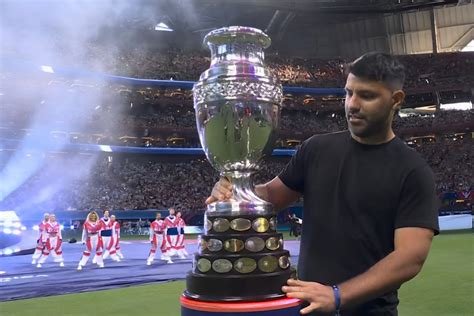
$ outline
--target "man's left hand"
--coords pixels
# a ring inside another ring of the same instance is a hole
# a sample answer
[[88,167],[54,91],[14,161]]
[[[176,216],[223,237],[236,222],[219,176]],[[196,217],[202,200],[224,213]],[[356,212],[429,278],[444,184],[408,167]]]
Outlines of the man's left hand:
[[328,286],[315,282],[309,282],[291,279],[287,281],[288,286],[283,286],[282,291],[287,294],[288,297],[300,299],[308,302],[309,306],[306,307],[301,310],[301,314],[307,314],[314,311],[329,312],[335,311],[335,300],[333,291],[332,287]]

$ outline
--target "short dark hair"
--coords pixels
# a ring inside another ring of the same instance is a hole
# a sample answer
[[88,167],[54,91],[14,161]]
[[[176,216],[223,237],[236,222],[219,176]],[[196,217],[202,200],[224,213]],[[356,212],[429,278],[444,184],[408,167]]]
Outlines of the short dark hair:
[[347,76],[350,73],[362,79],[381,82],[385,84],[393,90],[402,89],[405,79],[405,67],[400,62],[400,61],[390,54],[378,52],[369,52],[356,59],[351,63],[347,64],[345,70]]

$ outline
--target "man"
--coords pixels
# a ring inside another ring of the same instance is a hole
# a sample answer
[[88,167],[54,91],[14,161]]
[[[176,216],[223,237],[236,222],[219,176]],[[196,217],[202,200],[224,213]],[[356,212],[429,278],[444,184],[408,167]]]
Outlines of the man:
[[150,237],[151,247],[149,255],[147,261],[147,265],[151,265],[154,260],[157,249],[159,248],[162,253],[161,256],[161,260],[165,260],[169,263],[172,263],[171,258],[165,254],[166,252],[166,242],[164,236],[165,225],[160,212],[156,212],[156,219],[151,223],[150,228]]
[[289,236],[293,236],[298,237],[300,234],[300,230],[302,222],[302,220],[301,219],[297,217],[295,213],[291,213],[291,216],[289,213],[288,222],[289,220],[290,229]]
[[[433,236],[438,232],[437,209],[434,181],[432,171],[423,159],[394,135],[391,124],[405,97],[402,89],[405,76],[403,66],[389,54],[368,53],[351,63],[347,72],[345,110],[349,131],[325,135],[316,135],[305,141],[280,175],[266,184],[256,186],[255,191],[262,198],[274,204],[277,209],[282,209],[300,197],[304,197],[303,225],[298,268],[299,280],[288,280],[288,285],[281,288],[288,296],[304,300],[309,304],[301,310],[301,314],[354,315],[397,315],[397,289],[404,283],[418,274],[427,256]],[[226,179],[221,179],[215,186],[207,203],[230,198],[232,194],[231,185]]]
[[45,229],[46,225],[49,221],[49,213],[45,213],[43,221],[38,225],[39,235],[39,237],[37,241],[37,245],[34,253],[32,257],[32,264],[36,264],[38,259],[40,258],[43,252],[46,243],[47,237],[47,235]]

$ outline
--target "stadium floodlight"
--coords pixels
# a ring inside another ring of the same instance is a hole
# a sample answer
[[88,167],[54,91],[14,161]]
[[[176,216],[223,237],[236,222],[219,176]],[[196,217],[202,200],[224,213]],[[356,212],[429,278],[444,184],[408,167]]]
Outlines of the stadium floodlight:
[[175,30],[172,29],[166,24],[162,22],[161,22],[157,24],[154,29],[157,31],[162,31],[171,32]]
[[457,103],[448,103],[442,104],[440,105],[440,109],[445,110],[472,110],[473,108],[472,103],[470,102],[461,102]]
[[43,72],[52,73],[54,73],[54,69],[50,66],[41,65],[43,66],[40,67]]
[[113,151],[111,147],[112,146],[106,145],[99,145],[100,150],[104,152],[111,152]]

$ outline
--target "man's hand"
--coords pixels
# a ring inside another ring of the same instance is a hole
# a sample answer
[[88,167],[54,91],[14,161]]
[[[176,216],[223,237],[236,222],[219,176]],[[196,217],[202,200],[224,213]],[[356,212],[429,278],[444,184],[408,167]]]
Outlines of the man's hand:
[[291,279],[287,281],[288,286],[283,286],[282,291],[286,293],[288,297],[300,299],[308,302],[310,304],[299,312],[302,314],[307,314],[314,311],[327,312],[335,311],[335,300],[333,290],[331,286],[327,286],[316,282],[309,282]]
[[230,199],[232,196],[232,185],[227,178],[223,177],[221,177],[219,181],[215,184],[211,193],[211,196],[208,197],[205,202],[206,204],[210,204],[217,201],[222,201]]

